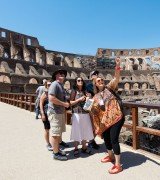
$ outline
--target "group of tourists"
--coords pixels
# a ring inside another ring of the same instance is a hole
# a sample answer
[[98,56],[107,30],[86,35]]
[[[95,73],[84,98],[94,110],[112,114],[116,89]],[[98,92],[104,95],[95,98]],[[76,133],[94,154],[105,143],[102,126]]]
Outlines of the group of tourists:
[[[124,118],[123,111],[120,98],[116,93],[117,88],[120,76],[120,58],[116,58],[115,76],[106,86],[104,80],[100,75],[98,71],[93,71],[91,74],[91,78],[92,82],[86,85],[82,77],[76,77],[73,86],[70,96],[70,98],[66,98],[65,90],[63,86],[67,72],[66,70],[60,69],[54,72],[52,76],[52,83],[48,80],[43,80],[43,85],[38,88],[36,92],[37,93],[36,106],[36,120],[39,114],[40,113],[43,124],[44,124],[45,134],[44,134],[47,145],[48,150],[53,151],[53,159],[64,161],[69,159],[68,158],[65,152],[61,150],[60,146],[69,147],[68,144],[62,141],[62,133],[66,131],[65,122],[65,114],[66,108],[71,108],[72,114],[72,126],[70,138],[74,143],[73,155],[78,158],[82,152],[88,155],[92,155],[92,148],[96,149],[100,148],[93,138],[97,135],[104,139],[105,144],[108,155],[101,159],[102,164],[103,163],[111,162],[115,164],[109,171],[109,173],[113,174],[121,172],[122,168],[120,160],[120,154],[119,137],[120,131],[124,123]],[[79,144],[83,145],[79,150]]]

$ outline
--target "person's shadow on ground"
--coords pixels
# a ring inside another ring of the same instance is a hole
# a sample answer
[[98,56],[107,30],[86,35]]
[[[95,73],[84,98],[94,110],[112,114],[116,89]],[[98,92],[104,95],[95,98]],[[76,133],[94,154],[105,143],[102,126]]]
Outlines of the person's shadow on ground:
[[138,166],[144,163],[148,160],[160,166],[160,163],[157,162],[152,159],[149,158],[144,155],[141,154],[128,151],[124,151],[126,152],[122,152],[121,155],[121,161],[123,165],[123,169],[127,169],[133,167]]
[[75,157],[74,154],[74,143],[72,142],[67,142],[68,146],[69,144],[69,149],[67,148],[62,148],[67,154],[69,160],[80,158],[86,158],[93,155],[98,153],[98,154],[107,152],[106,151],[106,149],[104,143],[100,144],[99,143],[100,148],[96,150],[96,149],[91,148],[90,151],[91,149],[91,155],[90,155],[86,153],[81,153],[81,147],[79,144],[79,157]]
[[[127,169],[133,167],[138,166],[144,163],[148,160],[158,165],[159,167],[160,165],[160,163],[157,162],[150,158],[146,157],[147,156],[134,152],[136,153],[129,151],[125,151],[121,153],[121,162],[123,165],[123,169]],[[82,154],[80,149],[79,148],[80,156],[78,157],[74,157],[74,152],[73,154],[74,147],[74,143],[72,142],[67,142],[68,145],[69,143],[69,147],[73,149],[69,150],[67,149],[63,149],[68,153],[68,159],[71,160],[76,159],[80,157],[81,158],[86,158],[90,155],[84,154]],[[98,150],[92,149],[92,155],[99,153],[98,154],[104,153],[105,155],[106,151],[106,148],[104,143],[98,145],[100,145],[100,148]]]

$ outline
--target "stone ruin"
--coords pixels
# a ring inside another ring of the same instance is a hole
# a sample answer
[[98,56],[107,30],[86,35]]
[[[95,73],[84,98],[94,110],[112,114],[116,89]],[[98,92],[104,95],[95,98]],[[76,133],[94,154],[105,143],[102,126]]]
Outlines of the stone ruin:
[[123,70],[127,70],[131,71],[136,70],[160,70],[160,48],[156,48],[140,49],[106,49],[98,48],[96,55],[97,63],[100,67],[105,67],[109,61],[110,59],[110,63],[116,57],[121,57],[122,61],[122,66]]
[[[160,114],[158,114],[158,110],[156,109],[152,109],[149,111],[144,108],[139,108],[138,117],[138,125],[144,127],[152,128],[153,129],[160,130]],[[139,133],[139,135],[140,145],[142,149],[152,152],[158,155],[160,155],[160,137],[144,133]],[[124,127],[123,127],[121,131],[120,138],[119,137],[120,142],[127,144],[132,146],[132,132],[128,129]],[[129,114],[125,116],[126,120],[125,122],[128,124],[132,124],[132,118],[130,114],[128,113]]]
[[[86,81],[89,81],[91,71],[96,69],[100,71],[100,75],[104,78],[106,82],[110,81],[114,76],[114,68],[115,64],[114,59],[113,61],[114,56],[120,56],[122,60],[122,66],[123,70],[121,73],[121,77],[118,91],[124,100],[142,100],[143,97],[147,98],[152,96],[147,94],[148,90],[152,94],[156,93],[156,98],[160,93],[160,72],[153,68],[155,64],[160,64],[159,57],[160,48],[140,49],[136,50],[130,49],[125,49],[120,50],[114,49],[106,49],[98,48],[97,52],[95,56],[73,54],[49,50],[40,45],[38,39],[35,37],[30,36],[11,31],[0,27],[0,83],[5,85],[9,87],[8,90],[1,85],[0,91],[17,92],[21,89],[21,92],[25,92],[18,86],[22,86],[28,84],[37,84],[37,86],[42,83],[43,78],[50,79],[53,72],[59,68],[64,68],[68,71],[67,76],[67,80],[69,80],[71,87],[75,77],[80,76]],[[108,65],[104,68],[103,64],[103,60],[108,60],[104,62]],[[34,93],[35,88],[34,90],[29,93]],[[99,62],[101,62],[101,66],[99,66]],[[150,63],[148,62],[150,57]]]

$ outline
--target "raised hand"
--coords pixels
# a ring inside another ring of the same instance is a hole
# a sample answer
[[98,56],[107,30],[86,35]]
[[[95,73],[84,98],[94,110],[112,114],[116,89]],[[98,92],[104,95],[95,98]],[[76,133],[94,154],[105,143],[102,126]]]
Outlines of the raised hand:
[[79,101],[85,101],[87,99],[85,98],[87,97],[83,96],[79,98]]
[[119,67],[121,62],[120,57],[117,57],[115,60],[117,68],[118,67]]

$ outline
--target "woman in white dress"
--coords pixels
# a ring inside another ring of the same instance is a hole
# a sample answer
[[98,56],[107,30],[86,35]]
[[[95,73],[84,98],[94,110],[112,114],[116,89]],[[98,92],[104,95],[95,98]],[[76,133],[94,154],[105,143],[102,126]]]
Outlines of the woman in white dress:
[[74,151],[74,155],[75,157],[79,156],[79,153],[78,146],[80,142],[82,145],[82,147],[81,152],[84,153],[91,154],[91,151],[88,147],[87,149],[87,144],[86,142],[93,139],[93,137],[94,139],[92,126],[89,113],[83,110],[83,107],[85,103],[86,99],[86,94],[85,83],[82,77],[77,77],[73,86],[73,89],[71,93],[70,103],[72,107],[72,123],[71,138],[74,142],[74,147],[75,147]]

